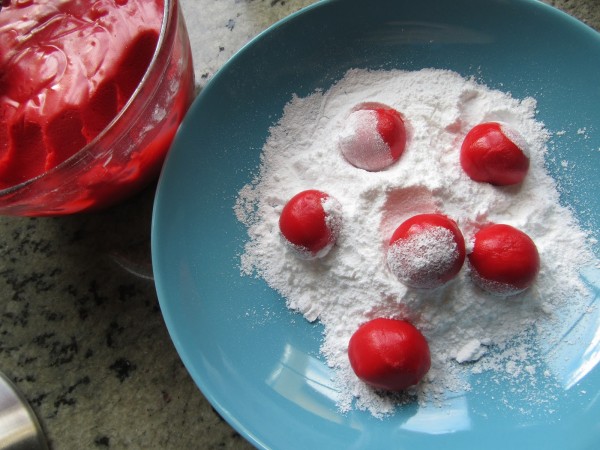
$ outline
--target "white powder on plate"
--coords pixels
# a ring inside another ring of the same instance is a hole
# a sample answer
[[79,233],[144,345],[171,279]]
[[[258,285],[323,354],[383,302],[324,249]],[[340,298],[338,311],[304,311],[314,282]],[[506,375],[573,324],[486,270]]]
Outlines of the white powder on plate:
[[[327,91],[318,91],[305,98],[294,96],[285,108],[279,122],[272,127],[262,152],[262,161],[254,182],[241,189],[234,209],[239,220],[248,227],[248,240],[241,258],[242,274],[259,276],[282,295],[290,309],[299,311],[309,321],[320,320],[325,327],[321,352],[334,371],[340,410],[367,409],[376,417],[392,413],[403,399],[411,398],[421,402],[443,402],[450,394],[471,389],[471,374],[486,372],[512,377],[535,374],[536,363],[542,365],[544,374],[552,365],[539,359],[533,337],[550,346],[558,341],[564,331],[560,317],[576,317],[585,310],[586,288],[579,278],[579,269],[595,258],[586,245],[587,234],[580,229],[570,210],[560,205],[557,187],[543,166],[549,134],[535,118],[536,101],[531,98],[520,100],[449,71],[427,69],[415,72],[350,70],[345,77]],[[486,222],[507,223],[527,233],[536,242],[541,258],[541,270],[533,288],[506,300],[486,294],[472,283],[467,264],[453,281],[433,291],[407,288],[390,271],[386,263],[387,244],[396,226],[414,214],[440,212],[455,220],[463,232],[469,251],[474,233]],[[381,394],[359,381],[352,371],[347,356],[348,340],[361,323],[376,317],[406,318],[421,330],[429,342],[433,365],[424,380],[404,396]],[[349,110],[363,102],[379,102],[397,109],[406,121],[408,140],[403,156],[388,169],[370,173],[349,164],[338,151],[338,140]],[[500,121],[514,128],[527,142],[531,160],[529,172],[521,186],[497,187],[472,181],[460,168],[459,151],[462,140],[472,126],[485,121]],[[322,189],[342,204],[343,223],[336,245],[323,259],[308,261],[297,258],[279,238],[278,219],[283,206],[294,194],[307,189]]]

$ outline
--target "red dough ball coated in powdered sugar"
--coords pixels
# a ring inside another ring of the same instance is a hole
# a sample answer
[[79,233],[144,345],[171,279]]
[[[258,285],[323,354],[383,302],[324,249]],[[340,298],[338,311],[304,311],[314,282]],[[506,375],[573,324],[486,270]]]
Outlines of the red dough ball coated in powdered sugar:
[[345,159],[354,166],[368,171],[380,171],[391,165],[401,157],[406,145],[406,132],[403,119],[400,113],[391,107],[377,103],[364,103],[353,109],[346,119],[343,129],[339,137],[338,146]]
[[522,182],[528,171],[529,165],[528,148],[526,142],[518,132],[506,124],[495,122],[481,123],[470,130],[465,138],[461,147],[460,162],[463,169],[472,180],[480,182],[485,182],[495,185],[512,185]]
[[392,235],[387,253],[387,263],[392,273],[401,281],[409,287],[431,289],[441,286],[456,276],[464,263],[466,250],[463,236],[455,222],[444,215],[438,214],[420,214],[412,217],[402,223]]
[[493,224],[483,228],[475,234],[473,250],[468,256],[473,281],[483,289],[495,295],[502,296],[514,295],[530,287],[533,283],[540,269],[540,260],[537,248],[532,239],[525,233],[509,225],[501,224]]
[[341,213],[341,206],[336,199],[319,190],[306,190],[297,194],[289,200],[282,210],[279,221],[279,227],[282,235],[293,250],[302,258],[311,259],[325,256],[333,246],[338,237],[342,222]]
[[418,383],[430,369],[431,362],[429,346],[425,338],[417,328],[407,321],[387,318],[377,318],[363,324],[354,333],[349,341],[348,355],[351,366],[357,377],[374,388],[396,391],[403,390]]

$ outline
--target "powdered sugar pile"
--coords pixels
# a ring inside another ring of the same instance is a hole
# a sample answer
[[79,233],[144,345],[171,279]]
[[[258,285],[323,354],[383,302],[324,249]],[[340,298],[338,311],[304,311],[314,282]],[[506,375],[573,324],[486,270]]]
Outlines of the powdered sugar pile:
[[[328,91],[318,91],[305,98],[293,97],[264,144],[261,165],[254,181],[241,190],[234,209],[239,220],[247,226],[249,239],[241,256],[242,274],[260,276],[285,299],[288,307],[301,312],[308,321],[320,320],[325,327],[321,352],[334,371],[340,411],[355,407],[369,410],[378,417],[392,412],[401,400],[411,396],[421,402],[444,402],[449,393],[470,390],[472,374],[490,371],[504,376],[539,375],[540,371],[557,377],[562,368],[538,356],[539,346],[555,344],[575,318],[585,314],[587,290],[579,275],[581,268],[597,263],[587,244],[588,235],[580,229],[570,210],[560,205],[556,185],[543,166],[549,134],[535,118],[536,101],[531,98],[520,100],[449,71],[427,69],[416,72],[352,70]],[[456,221],[470,246],[474,234],[482,225],[493,222],[509,224],[527,233],[537,245],[541,259],[541,270],[534,287],[507,300],[491,296],[474,287],[466,264],[453,282],[433,291],[407,288],[390,271],[386,263],[387,244],[395,228],[411,215],[433,212],[443,213]],[[348,339],[361,323],[376,317],[406,318],[421,330],[429,342],[433,366],[423,382],[403,397],[380,394],[359,381],[351,370],[347,356]],[[368,172],[349,165],[337,149],[337,142],[349,111],[362,102],[380,102],[400,111],[407,125],[408,143],[400,160],[381,172]],[[529,172],[522,185],[502,188],[471,181],[459,167],[459,144],[472,126],[485,121],[501,121],[511,126],[527,141],[531,160]],[[291,197],[305,189],[319,189],[336,198],[342,206],[343,223],[336,245],[326,257],[315,261],[299,260],[279,238],[278,221],[282,208]]]

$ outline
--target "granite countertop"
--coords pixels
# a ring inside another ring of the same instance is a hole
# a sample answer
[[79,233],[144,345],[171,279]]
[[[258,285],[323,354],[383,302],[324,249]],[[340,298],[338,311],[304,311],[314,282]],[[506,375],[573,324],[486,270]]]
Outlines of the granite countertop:
[[[175,449],[252,448],[245,440],[220,418],[192,381],[176,353],[163,322],[153,285],[149,244],[151,215],[154,189],[153,185],[135,198],[103,212],[60,218],[0,218],[0,368],[21,390],[38,415],[52,449],[111,448]],[[274,22],[311,3],[307,0],[180,0],[191,38],[197,84],[200,90],[216,71],[247,41]],[[549,0],[548,2],[600,30],[600,0]]]

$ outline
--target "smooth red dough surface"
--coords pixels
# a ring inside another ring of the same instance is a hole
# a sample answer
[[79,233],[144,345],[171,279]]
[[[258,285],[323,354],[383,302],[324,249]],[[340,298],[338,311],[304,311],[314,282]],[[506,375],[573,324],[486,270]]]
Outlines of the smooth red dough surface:
[[69,1],[29,0],[14,1],[0,12],[0,188],[5,188],[25,181],[59,164],[74,154],[99,134],[127,102],[147,69],[157,45],[163,14],[163,0],[122,0]]
[[483,228],[475,234],[473,250],[468,256],[470,265],[475,274],[474,278],[482,288],[495,294],[504,295],[509,295],[517,293],[526,289],[532,285],[540,269],[540,257],[536,246],[532,239],[525,233],[509,225],[503,224],[493,224]]
[[460,162],[463,169],[472,180],[480,182],[486,182],[496,185],[511,185],[521,183],[528,172],[529,164],[529,159],[521,148],[507,136],[503,130],[506,125],[502,125],[496,122],[489,122],[480,124],[472,128],[466,136],[461,147]]
[[406,131],[402,117],[399,112],[392,108],[373,108],[377,115],[377,128],[379,133],[384,141],[390,149],[391,156],[394,161],[398,160],[404,151],[406,143]]
[[408,321],[384,318],[377,318],[363,324],[355,332],[349,341],[348,354],[351,366],[358,378],[375,388],[393,391],[403,390],[418,383],[430,369],[431,361],[428,343],[420,331]]
[[307,190],[299,193],[292,197],[284,207],[280,216],[279,223],[280,231],[287,241],[302,252],[306,252],[311,256],[316,256],[324,249],[335,241],[336,237],[335,230],[330,227],[326,219],[326,213],[323,206],[323,202],[329,198],[329,195],[321,191],[315,190]]

